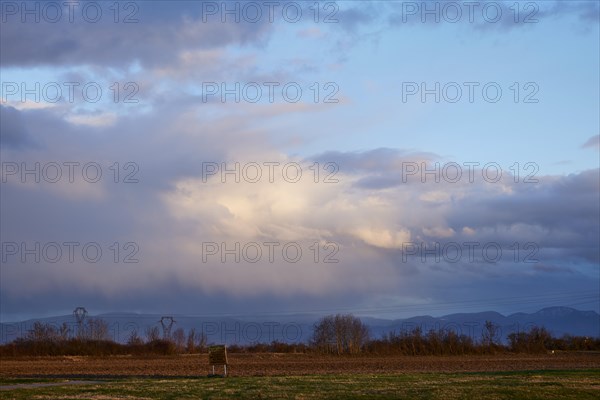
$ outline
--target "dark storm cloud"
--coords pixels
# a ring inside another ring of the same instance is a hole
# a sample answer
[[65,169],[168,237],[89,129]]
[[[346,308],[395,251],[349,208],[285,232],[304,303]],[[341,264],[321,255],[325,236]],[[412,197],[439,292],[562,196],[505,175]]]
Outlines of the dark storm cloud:
[[[187,176],[195,176],[201,172],[202,162],[207,159],[222,159],[230,142],[238,133],[232,130],[221,132],[216,124],[210,124],[213,130],[218,131],[216,140],[199,119],[196,125],[188,124],[184,127],[172,124],[196,104],[183,99],[172,103],[164,102],[156,106],[156,112],[141,115],[133,113],[120,117],[115,125],[101,126],[78,125],[69,122],[65,117],[64,110],[59,107],[27,110],[20,110],[10,107],[2,107],[2,128],[0,132],[3,139],[3,161],[26,162],[30,164],[37,162],[48,162],[112,160],[122,162],[136,162],[140,167],[140,174],[145,176],[141,183],[134,186],[136,190],[156,190],[167,187],[176,179]],[[29,151],[11,152],[16,146],[25,151],[24,144],[35,143],[36,147],[30,146]],[[5,136],[9,145],[4,147]],[[164,151],[167,147],[171,151]]]
[[540,178],[540,183],[523,184],[520,186],[514,185],[515,192],[503,195],[496,194],[487,198],[473,198],[464,200],[464,213],[457,214],[457,219],[475,226],[493,226],[500,221],[507,225],[519,223],[536,224],[552,229],[564,229],[570,227],[580,229],[582,234],[589,235],[598,224],[599,213],[598,204],[599,194],[598,169],[561,177]]
[[[2,186],[2,240],[71,240],[109,242],[132,240],[140,245],[140,264],[64,265],[3,265],[3,277],[2,306],[14,314],[38,309],[40,302],[48,310],[69,308],[84,301],[86,307],[108,311],[125,307],[129,310],[194,312],[194,304],[209,304],[223,296],[222,309],[271,311],[280,306],[306,310],[306,304],[334,297],[342,304],[400,291],[408,296],[418,296],[419,288],[435,286],[441,278],[446,285],[470,287],[478,281],[483,287],[509,286],[514,268],[521,274],[534,273],[536,283],[542,278],[552,286],[567,274],[574,275],[574,285],[585,280],[576,261],[598,262],[592,253],[597,247],[598,211],[591,208],[598,202],[597,170],[564,177],[540,177],[540,184],[527,186],[507,185],[510,190],[503,194],[488,185],[411,184],[408,188],[393,184],[384,191],[369,187],[368,181],[377,176],[393,176],[399,174],[398,163],[408,159],[438,159],[434,155],[382,148],[360,153],[329,152],[316,158],[340,163],[341,181],[362,179],[365,183],[349,193],[346,186],[328,186],[333,197],[314,191],[316,207],[296,208],[293,216],[299,221],[290,226],[289,216],[268,215],[264,221],[257,217],[256,222],[258,229],[284,223],[287,230],[334,226],[329,240],[360,250],[357,257],[346,257],[335,273],[335,284],[325,285],[313,293],[293,292],[293,301],[283,304],[277,287],[265,286],[265,271],[252,266],[252,277],[241,280],[234,275],[249,270],[249,266],[222,264],[211,270],[199,262],[198,253],[184,251],[189,244],[197,249],[202,240],[215,240],[215,228],[225,229],[216,207],[217,199],[250,199],[253,204],[260,201],[252,192],[263,193],[258,186],[243,195],[226,185],[204,187],[195,182],[174,191],[174,185],[184,177],[199,177],[198,161],[226,157],[226,147],[248,145],[239,143],[240,136],[221,136],[224,141],[197,140],[192,129],[181,131],[180,121],[168,107],[146,121],[121,120],[114,126],[83,136],[80,127],[65,128],[58,118],[55,123],[65,132],[51,144],[55,159],[70,153],[70,142],[77,141],[78,158],[121,158],[127,154],[140,164],[140,183],[132,187],[103,185],[100,196],[73,196],[43,187]],[[450,265],[401,262],[402,255],[392,234],[403,229],[413,232],[410,240],[494,241],[508,246],[515,240],[540,242],[540,267],[525,265],[480,266],[462,262]],[[288,269],[278,264],[279,278],[298,273],[306,282],[294,281],[294,289],[301,285],[309,287],[322,283],[323,275],[316,273],[312,284],[309,271],[322,269],[317,264]],[[431,190],[465,195],[438,207],[421,200],[421,195]],[[188,204],[180,220],[172,216],[173,209],[160,198],[166,192],[184,201],[176,206]],[[448,239],[422,229],[436,224],[453,228],[456,233]],[[42,119],[48,126],[49,110],[36,110],[28,120]],[[348,207],[357,201],[357,207],[346,213],[333,207],[339,202]],[[100,134],[113,143],[112,147],[104,146],[93,137]],[[159,121],[170,118],[178,128],[169,129]],[[380,282],[364,283],[365,276],[389,282],[389,287]],[[383,204],[389,204],[388,212],[376,218]],[[460,230],[467,225],[476,235],[471,237]],[[435,297],[442,299],[456,297],[440,292]],[[367,198],[379,198],[376,206],[369,205]],[[515,231],[506,230],[509,225],[525,226]],[[308,220],[318,212],[315,227]],[[220,275],[226,278],[227,285],[220,286]],[[268,198],[263,200],[269,209],[273,202]],[[531,279],[522,278],[522,285],[531,284]],[[348,289],[359,282],[361,290]],[[239,292],[255,287],[253,294]],[[35,161],[36,153],[25,155]],[[242,222],[236,222],[234,229],[239,230]],[[332,204],[325,207],[321,197]],[[204,130],[201,136],[215,134]],[[334,266],[328,266],[328,272],[333,274]],[[272,194],[277,198],[283,194],[277,191]]]
[[560,249],[563,262],[572,257],[582,258],[592,263],[598,263],[600,259],[598,252],[600,211],[599,207],[600,201],[600,180],[599,169],[561,177],[542,177],[539,184],[514,185],[515,192],[510,194],[478,197],[469,197],[457,202],[457,206],[450,215],[448,220],[452,226],[466,225],[473,228],[497,230],[526,225],[533,228],[522,233],[519,239],[533,241],[549,249]]
[[[12,261],[2,265],[2,315],[7,311],[18,313],[22,310],[56,310],[83,301],[98,308],[106,305],[107,310],[121,309],[126,301],[135,306],[143,299],[152,298],[146,304],[149,308],[161,309],[156,293],[162,290],[164,300],[180,292],[170,274],[173,263],[154,263],[153,250],[162,246],[165,259],[177,259],[165,243],[169,233],[169,214],[161,198],[163,192],[173,189],[173,184],[184,176],[200,176],[202,161],[223,159],[228,143],[239,133],[234,131],[221,132],[217,124],[211,124],[212,133],[200,124],[198,130],[178,113],[186,110],[183,104],[165,104],[153,114],[125,116],[114,125],[105,127],[80,126],[66,122],[60,109],[40,109],[21,111],[6,107],[11,119],[3,118],[3,135],[9,121],[21,120],[21,126],[34,140],[44,144],[43,151],[33,148],[16,149],[2,145],[2,163],[26,164],[30,170],[36,163],[97,162],[103,167],[103,179],[96,184],[81,180],[80,169],[76,169],[75,183],[68,184],[65,177],[58,183],[39,182],[30,174],[25,185],[19,175],[10,176],[0,191],[2,220],[0,234],[3,242],[26,242],[31,247],[34,242],[93,242],[100,243],[105,253],[102,263],[24,263]],[[139,247],[137,264],[115,264],[106,261],[112,242],[136,242]],[[122,166],[127,162],[135,162],[140,168],[134,177],[140,181],[132,184],[114,183],[110,167],[116,160]],[[146,287],[121,291],[121,282],[145,281]],[[138,274],[152,279],[133,279]],[[134,292],[136,299],[128,299]]]

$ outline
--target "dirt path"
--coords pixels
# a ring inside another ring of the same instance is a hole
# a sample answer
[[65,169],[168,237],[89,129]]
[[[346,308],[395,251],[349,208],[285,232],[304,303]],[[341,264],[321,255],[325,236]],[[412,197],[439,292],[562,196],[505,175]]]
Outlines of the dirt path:
[[0,391],[12,390],[19,389],[28,389],[46,387],[59,386],[78,385],[101,384],[107,382],[97,381],[66,381],[64,382],[42,383],[21,384],[11,385],[0,385]]

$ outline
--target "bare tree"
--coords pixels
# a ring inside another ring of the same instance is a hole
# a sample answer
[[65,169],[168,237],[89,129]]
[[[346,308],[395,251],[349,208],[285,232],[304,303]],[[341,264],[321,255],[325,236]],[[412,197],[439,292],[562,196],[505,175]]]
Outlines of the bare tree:
[[202,331],[200,333],[196,333],[196,347],[202,352],[206,350],[207,348],[207,338],[206,334]]
[[134,329],[129,336],[127,340],[127,344],[131,346],[138,346],[143,344],[143,340],[142,339],[138,334],[137,330],[135,329]]
[[192,328],[188,333],[186,344],[186,351],[191,354],[196,352],[196,332],[195,328]]
[[191,354],[195,353],[196,348],[195,337],[196,333],[195,332],[195,328],[192,328],[188,333],[186,344],[186,351]]
[[55,328],[52,325],[43,323],[36,321],[28,332],[27,335],[27,339],[32,341],[39,342],[46,342],[55,341],[57,337],[57,333]]
[[71,330],[66,322],[63,322],[63,323],[58,330],[57,334],[60,341],[67,341],[69,338],[70,332]]
[[154,326],[146,328],[145,332],[146,338],[148,342],[156,341],[160,339],[160,333],[158,327]]
[[86,324],[87,329],[86,330],[86,338],[90,340],[94,340],[98,341],[103,340],[110,340],[109,327],[107,323],[103,320],[99,318],[89,318]]
[[188,333],[187,340],[186,349],[189,354],[194,353],[198,351],[202,352],[206,346],[207,342],[207,338],[204,332],[196,332],[196,328],[192,328]]
[[369,334],[368,327],[358,318],[353,317],[352,315],[347,315],[344,323],[348,328],[347,334],[349,335],[348,346],[349,352],[353,354],[359,353],[369,340]]
[[346,315],[339,314],[334,316],[332,315],[324,317],[315,324],[313,334],[313,344],[322,351],[327,352],[335,352],[338,354],[348,353],[353,354],[360,352],[369,339],[369,334],[367,326],[358,318],[350,314]]
[[318,348],[321,352],[330,353],[335,352],[336,346],[336,336],[334,320],[334,316],[326,316],[321,319],[314,325],[313,330],[313,336],[312,341],[314,346]]
[[486,320],[484,326],[482,333],[482,345],[488,349],[488,351],[492,351],[492,347],[496,345],[496,337],[499,331],[499,326],[488,320]]
[[172,339],[176,347],[177,351],[177,352],[181,353],[184,351],[186,342],[186,338],[184,330],[180,327],[175,330],[172,335]]
[[51,324],[43,323],[36,321],[28,332],[26,338],[33,341],[40,342],[53,342],[68,341],[70,329],[67,323],[64,323],[58,328]]

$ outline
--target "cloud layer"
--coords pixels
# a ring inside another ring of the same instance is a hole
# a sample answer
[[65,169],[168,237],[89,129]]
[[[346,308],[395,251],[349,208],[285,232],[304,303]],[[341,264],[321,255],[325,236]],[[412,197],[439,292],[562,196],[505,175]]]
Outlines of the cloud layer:
[[[535,293],[593,288],[599,266],[600,170],[595,166],[565,174],[546,173],[538,163],[505,164],[499,161],[460,157],[388,142],[379,121],[396,117],[371,109],[349,90],[338,94],[334,103],[313,102],[315,80],[322,91],[330,76],[347,80],[345,66],[362,62],[355,52],[363,46],[385,42],[388,32],[406,29],[446,29],[420,20],[404,3],[345,3],[321,9],[320,20],[331,12],[339,22],[314,25],[310,5],[302,3],[303,21],[221,23],[219,15],[205,15],[212,2],[136,2],[138,8],[120,9],[119,19],[133,10],[138,23],[114,23],[110,8],[103,3],[104,18],[93,24],[83,20],[24,24],[6,8],[0,38],[3,83],[21,80],[29,87],[50,81],[80,83],[71,102],[66,91],[53,102],[3,91],[0,109],[2,249],[1,320],[67,310],[84,303],[89,309],[201,313],[201,309],[242,313],[274,311],[368,308],[376,310],[404,304],[425,304],[508,296],[513,290]],[[299,102],[282,101],[279,86],[273,103],[265,96],[256,103],[206,96],[205,82],[300,82],[304,96]],[[536,16],[545,20],[570,19],[592,27],[597,23],[598,5],[594,2],[541,4]],[[320,145],[319,135],[345,138],[345,125],[356,109],[365,114],[363,136],[374,140],[352,150]],[[462,22],[458,29],[493,35],[526,28],[505,18],[499,24]],[[92,81],[104,90],[99,102],[84,101],[79,89]],[[598,135],[572,145],[576,152],[598,151]],[[286,40],[311,43],[298,55],[285,45]],[[406,107],[396,129],[411,124],[411,108]],[[470,145],[475,156],[487,146],[484,141]],[[446,131],[432,132],[432,140],[446,140]],[[509,3],[497,2],[505,14],[510,12]],[[114,82],[118,82],[119,100],[115,100]],[[136,102],[122,102],[128,93]],[[543,154],[544,144],[531,153]],[[99,247],[102,256],[91,262]],[[357,84],[353,77],[346,87]]]

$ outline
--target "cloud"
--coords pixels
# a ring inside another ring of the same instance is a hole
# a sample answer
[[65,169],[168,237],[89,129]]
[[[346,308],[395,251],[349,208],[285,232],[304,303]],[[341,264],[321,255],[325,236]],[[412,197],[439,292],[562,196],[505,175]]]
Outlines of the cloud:
[[596,135],[591,137],[580,147],[584,149],[600,150],[600,135]]
[[410,242],[411,237],[410,232],[406,230],[396,231],[392,231],[385,229],[359,228],[353,234],[368,244],[376,247],[388,249],[401,249],[403,245]]
[[19,149],[35,145],[26,128],[23,118],[22,113],[13,107],[0,105],[0,141],[1,145],[15,149]]
[[84,114],[74,115],[67,117],[67,121],[74,124],[79,125],[84,125],[98,127],[103,126],[107,126],[111,125],[115,123],[117,116],[113,113],[103,113],[99,114],[95,113],[93,114]]
[[[7,21],[3,22],[0,43],[4,51],[0,63],[1,67],[48,65],[58,65],[75,62],[80,65],[91,64],[98,66],[119,66],[123,68],[137,61],[144,67],[166,65],[178,57],[180,52],[224,47],[230,44],[260,44],[267,38],[271,25],[266,18],[258,22],[222,23],[219,18],[203,19],[203,2],[176,1],[172,2],[135,2],[135,8],[123,9],[119,24],[114,22],[115,13],[102,3],[81,1],[73,13],[73,22],[69,21],[69,7],[62,3],[62,16],[56,23],[48,22],[46,18],[41,18],[39,23],[28,22],[24,30],[19,10],[15,15],[6,15]],[[93,9],[100,7],[102,15],[97,22],[92,22],[96,16],[89,10],[88,3],[94,5]],[[128,14],[137,22],[126,23],[122,22]],[[22,3],[31,9],[40,3]]]
[[[354,122],[322,118],[325,110],[341,111],[358,99],[340,91],[340,104],[222,102],[218,95],[203,102],[202,81],[255,82],[302,80],[311,84],[337,56],[348,57],[348,50],[365,40],[376,41],[400,10],[400,4],[339,2],[338,23],[320,24],[221,23],[219,15],[204,23],[201,13],[203,2],[139,2],[139,24],[115,24],[109,11],[100,23],[30,23],[25,30],[17,17],[1,25],[2,74],[82,82],[98,81],[110,96],[111,82],[129,80],[139,84],[139,104],[66,102],[10,102],[0,106],[1,162],[31,168],[40,163],[40,182],[17,173],[1,183],[2,241],[35,243],[96,242],[102,245],[104,257],[98,263],[78,262],[23,262],[17,256],[2,264],[0,299],[1,313],[66,308],[84,302],[90,308],[197,312],[199,305],[214,307],[215,312],[313,308],[323,304],[350,307],[390,298],[416,302],[450,299],[455,291],[503,295],[515,285],[528,292],[564,284],[574,290],[591,283],[598,266],[599,185],[597,168],[565,176],[539,175],[537,183],[516,182],[508,170],[496,183],[482,178],[481,166],[474,169],[474,182],[464,166],[461,180],[435,179],[422,171],[439,171],[456,160],[419,148],[364,147],[355,151],[330,151],[318,146],[320,133],[343,129]],[[322,61],[322,47],[316,47],[317,59],[292,49],[267,48],[276,36],[324,38],[343,47]],[[594,21],[598,6],[590,3],[540,5],[539,18],[568,18]],[[449,261],[442,249],[451,243],[480,242],[473,261],[466,249],[459,261]],[[48,182],[45,166],[75,162],[75,182],[69,182],[67,168],[63,168],[61,182]],[[505,257],[497,262],[487,262],[480,249],[485,242],[500,245]],[[96,162],[102,169],[102,178],[94,184],[83,178],[81,166]],[[361,119],[370,136],[396,141],[370,122],[386,113]],[[204,176],[206,163],[238,168],[238,172]],[[441,256],[440,262],[407,252],[407,243]],[[122,263],[129,250],[123,244],[136,243],[138,263]],[[262,166],[259,182],[247,182],[250,164]],[[504,23],[488,27],[468,25],[468,29],[507,30],[517,27]],[[598,136],[593,136],[581,147],[598,149]],[[268,243],[276,243],[276,261],[270,262]],[[207,256],[206,243],[219,246],[221,252]],[[288,260],[299,245],[303,256],[295,262]],[[302,3],[303,12],[312,19],[311,3]],[[277,163],[273,182],[266,163]],[[291,179],[296,165],[303,171],[298,181]],[[255,262],[247,261],[259,248],[263,257]],[[524,256],[539,259],[538,263],[524,263]],[[306,148],[318,149],[313,156],[306,155]],[[510,12],[510,2],[502,3],[503,11]],[[395,28],[421,23],[417,15],[413,22]],[[409,134],[410,126],[397,131]]]
[[[40,22],[34,24],[33,15],[27,16],[27,29],[23,29],[21,3],[32,9],[41,5],[35,2],[19,3],[15,13],[6,13],[0,40],[3,52],[0,64],[3,68],[10,67],[60,66],[65,64],[88,65],[126,69],[135,64],[147,69],[165,69],[181,58],[191,60],[190,55],[215,52],[233,45],[252,48],[262,48],[268,43],[279,24],[288,23],[277,12],[275,22],[270,22],[267,14],[253,23],[240,9],[241,21],[235,22],[232,14],[226,22],[222,22],[223,3],[198,1],[179,1],[131,2],[118,15],[106,5],[96,2],[80,1],[73,11],[69,11],[69,6],[62,3],[61,16],[57,22],[50,22],[46,12],[41,12]],[[308,24],[315,11],[309,3],[301,3],[303,19],[298,34],[304,37],[330,36],[340,49],[349,49],[363,40],[376,40],[383,31],[421,23],[421,8],[437,6],[444,17],[447,11],[443,1],[425,2],[394,2],[386,4],[367,2],[324,5],[320,11],[320,28]],[[460,23],[477,29],[490,30],[502,30],[534,24],[514,23],[512,2],[486,2],[479,3],[475,14],[478,18],[473,22],[469,22],[469,10],[463,7]],[[540,9],[521,10],[522,17],[532,14],[538,19],[575,17],[587,24],[598,23],[598,6],[596,2],[557,2],[531,3]],[[503,16],[498,23],[489,23],[479,14],[488,4],[499,7]],[[214,15],[207,12],[207,4],[218,4],[219,11]],[[102,14],[97,22],[92,22],[98,3]],[[202,63],[196,65],[202,69],[211,65],[210,60],[202,57]],[[428,26],[439,25],[431,15],[425,20]],[[123,23],[127,16],[131,17],[131,23]],[[68,20],[72,13],[73,21]]]
[[304,38],[316,39],[320,39],[324,37],[325,35],[326,34],[322,30],[317,27],[314,27],[310,28],[304,29],[298,32],[298,36]]
[[422,24],[433,28],[444,25],[460,25],[485,32],[503,31],[530,28],[549,19],[575,17],[581,22],[590,26],[597,24],[600,9],[597,2],[579,1],[566,2],[562,1],[547,1],[540,3],[519,3],[517,8],[514,2],[506,1],[482,1],[474,3],[454,2],[447,2],[436,0],[427,0],[422,2],[394,2],[389,5],[388,20],[390,27],[400,28]]
[[[12,263],[3,266],[3,281],[12,285],[3,287],[2,296],[13,304],[25,294],[39,299],[74,286],[81,292],[95,293],[99,303],[125,301],[134,294],[145,299],[152,293],[165,292],[146,305],[150,309],[178,290],[198,292],[197,296],[224,296],[247,301],[264,296],[318,298],[332,294],[341,298],[360,292],[365,299],[375,293],[391,293],[401,286],[407,295],[418,296],[419,286],[410,285],[434,273],[419,258],[403,261],[404,245],[473,241],[499,243],[507,252],[514,242],[539,244],[537,255],[546,266],[566,262],[597,263],[598,216],[598,170],[592,170],[564,177],[540,176],[538,184],[516,184],[510,175],[493,185],[481,179],[471,182],[422,181],[418,175],[403,183],[402,166],[445,161],[437,154],[383,147],[362,152],[328,152],[304,159],[291,157],[262,139],[269,134],[248,123],[250,114],[229,115],[227,119],[200,113],[196,104],[164,108],[154,114],[118,118],[110,125],[83,128],[51,109],[20,111],[11,109],[13,121],[26,112],[28,117],[20,127],[48,147],[43,153],[30,149],[16,153],[3,147],[3,161],[42,162],[76,160],[102,162],[106,179],[98,183],[26,185],[14,180],[2,185],[2,236],[5,241],[96,241],[103,244],[134,242],[139,245],[139,264],[126,265],[105,259],[100,265],[60,263],[44,265]],[[257,243],[263,254],[259,263],[246,262],[242,253],[227,256],[224,263],[220,253],[203,260],[206,242],[255,252]],[[139,167],[136,184],[114,184],[110,165],[134,161]],[[203,162],[227,163],[229,169],[239,162],[239,184],[231,174],[203,177]],[[436,265],[458,274],[487,274],[486,269],[465,259],[458,263],[444,263]],[[324,182],[325,173],[315,182],[313,163],[337,165],[332,183]],[[281,249],[288,243],[298,243],[304,255],[297,263],[284,260]],[[260,182],[246,182],[244,167],[252,162],[262,166]],[[519,268],[509,256],[495,274],[506,280]],[[289,182],[296,167],[284,174],[285,165],[299,165],[303,173],[298,182]],[[277,242],[277,262],[269,262],[266,243]],[[270,182],[265,162],[279,163]],[[586,273],[573,265],[568,273]],[[324,263],[329,255],[340,262]],[[80,196],[94,189],[98,195]],[[535,273],[544,274],[548,269],[536,268]],[[61,226],[59,238],[53,227]]]
[[[525,264],[513,262],[512,248],[518,241],[521,259],[531,251],[523,245],[534,242],[538,247],[534,255],[542,265],[569,265],[569,274],[589,274],[589,265],[598,264],[598,169],[567,176],[538,176],[538,184],[515,183],[510,174],[493,184],[479,178],[470,183],[465,172],[461,182],[423,180],[419,173],[402,180],[407,165],[428,166],[450,162],[437,154],[412,150],[384,148],[353,152],[332,151],[301,159],[284,153],[268,140],[271,134],[253,115],[262,113],[261,109],[243,108],[244,112],[223,116],[197,104],[184,102],[162,106],[152,113],[117,116],[112,124],[96,126],[75,124],[60,108],[21,110],[3,106],[3,138],[6,127],[15,126],[32,141],[43,146],[43,152],[33,147],[2,146],[2,162],[34,163],[97,162],[102,166],[104,179],[97,183],[84,182],[79,176],[75,183],[22,182],[17,178],[2,184],[2,238],[12,242],[101,242],[106,257],[99,263],[22,263],[15,259],[2,266],[2,304],[14,304],[25,297],[46,301],[55,292],[73,291],[73,300],[88,296],[96,304],[134,304],[132,297],[148,298],[148,311],[167,302],[180,305],[182,301],[172,298],[174,292],[186,293],[194,299],[222,296],[241,303],[291,297],[305,301],[333,296],[343,303],[343,298],[368,302],[371,296],[401,291],[416,298],[438,274],[455,274],[467,280],[492,279],[480,252],[475,263],[464,257],[458,262],[422,262],[419,256],[406,258],[406,244],[442,248],[450,242],[499,243],[506,255],[493,275],[501,281],[518,275],[551,273],[559,279],[561,271],[536,268],[523,269]],[[220,252],[204,261],[206,243],[253,252],[257,243],[264,256],[256,263],[246,261],[242,252],[222,260]],[[135,242],[139,247],[137,264],[113,263],[110,245]],[[239,184],[233,175],[202,176],[205,162],[227,163],[229,170],[239,163]],[[283,259],[283,246],[296,243],[303,250],[303,257],[295,263]],[[126,184],[121,181],[129,171],[123,168],[127,162],[136,163],[138,183]],[[243,179],[251,175],[250,162],[262,166],[261,180],[253,184]],[[277,261],[269,262],[267,243],[277,242]],[[301,166],[302,178],[293,183],[296,166],[283,173],[285,165]],[[271,183],[265,162],[278,162]],[[114,183],[114,162],[119,162],[119,183]],[[315,161],[321,170],[315,182]],[[323,181],[333,171],[331,184]],[[326,256],[339,262],[324,263]]]

